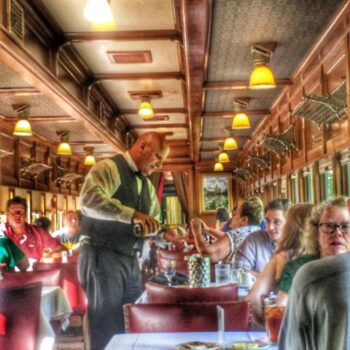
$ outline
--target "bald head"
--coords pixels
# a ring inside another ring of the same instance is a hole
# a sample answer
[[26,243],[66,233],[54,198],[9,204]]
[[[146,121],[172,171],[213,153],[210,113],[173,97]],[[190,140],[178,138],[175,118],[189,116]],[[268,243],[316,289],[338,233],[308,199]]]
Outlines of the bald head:
[[137,167],[144,175],[149,175],[156,170],[160,168],[167,157],[169,153],[170,149],[165,140],[164,135],[154,132],[148,132],[150,133],[145,133],[140,136],[139,137],[131,148],[129,152]]

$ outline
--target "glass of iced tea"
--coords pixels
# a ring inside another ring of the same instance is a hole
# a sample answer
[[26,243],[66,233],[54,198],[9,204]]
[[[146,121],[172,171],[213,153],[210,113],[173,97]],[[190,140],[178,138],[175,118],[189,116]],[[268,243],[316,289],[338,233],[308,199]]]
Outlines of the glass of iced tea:
[[282,321],[285,308],[283,306],[273,305],[265,305],[265,309],[264,313],[265,319],[265,323],[267,334],[269,338],[269,339],[272,343],[276,343],[278,341],[278,337],[280,328]]

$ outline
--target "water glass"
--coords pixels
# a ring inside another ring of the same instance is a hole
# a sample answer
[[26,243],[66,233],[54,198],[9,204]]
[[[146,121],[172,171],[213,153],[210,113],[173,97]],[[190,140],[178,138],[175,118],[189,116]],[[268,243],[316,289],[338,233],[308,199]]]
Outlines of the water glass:
[[216,264],[215,267],[215,279],[216,285],[223,285],[231,283],[231,265],[229,264],[224,264],[220,263],[222,264]]
[[176,272],[176,265],[175,260],[172,260],[168,259],[170,260],[165,260],[162,265],[163,271],[164,276],[166,277],[168,281],[168,285],[171,286],[171,281],[174,276]]

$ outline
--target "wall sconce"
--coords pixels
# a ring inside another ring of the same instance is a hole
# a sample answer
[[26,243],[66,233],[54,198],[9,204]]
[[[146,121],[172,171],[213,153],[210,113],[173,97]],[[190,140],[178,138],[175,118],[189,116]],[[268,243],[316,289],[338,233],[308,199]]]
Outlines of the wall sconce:
[[268,89],[275,88],[276,86],[274,75],[268,65],[271,55],[276,45],[275,43],[268,44],[254,45],[251,50],[252,58],[253,56],[254,67],[253,71],[250,76],[249,89]]
[[15,125],[14,132],[13,130],[13,135],[20,136],[31,136],[32,134],[32,129],[28,119],[30,112],[30,106],[28,105],[22,105],[20,106],[19,106],[15,109],[18,114],[19,119]]
[[83,12],[84,17],[91,23],[92,29],[97,30],[111,30],[115,29],[116,25],[114,20],[112,11],[110,5],[110,0],[87,0]]
[[151,104],[151,100],[150,97],[146,96],[143,96],[142,99],[141,103],[139,106],[138,115],[143,119],[150,119],[154,117],[154,113],[153,108]]
[[243,101],[238,100],[234,100],[233,107],[234,113],[232,123],[232,129],[249,129],[251,125],[250,126],[250,121],[248,116],[245,112],[245,111],[247,107],[247,103]]
[[84,160],[84,165],[91,166],[96,164],[96,160],[93,154],[94,152],[94,147],[90,146],[86,146],[85,145],[84,150],[87,153]]
[[60,143],[57,149],[57,154],[62,155],[70,155],[72,154],[72,150],[70,144],[68,143],[69,139],[69,131],[57,131],[56,133],[59,137],[60,135]]

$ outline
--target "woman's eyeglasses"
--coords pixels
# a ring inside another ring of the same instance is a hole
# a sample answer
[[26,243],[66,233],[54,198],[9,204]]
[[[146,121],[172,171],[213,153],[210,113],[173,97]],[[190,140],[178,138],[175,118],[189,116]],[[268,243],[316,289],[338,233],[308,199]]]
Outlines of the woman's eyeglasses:
[[342,233],[345,234],[350,234],[350,223],[337,224],[335,223],[320,223],[318,226],[320,227],[322,232],[330,234],[334,233],[337,228],[339,228]]

